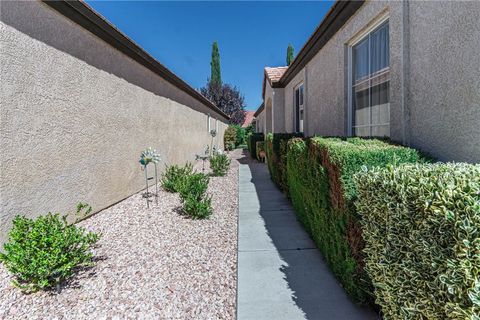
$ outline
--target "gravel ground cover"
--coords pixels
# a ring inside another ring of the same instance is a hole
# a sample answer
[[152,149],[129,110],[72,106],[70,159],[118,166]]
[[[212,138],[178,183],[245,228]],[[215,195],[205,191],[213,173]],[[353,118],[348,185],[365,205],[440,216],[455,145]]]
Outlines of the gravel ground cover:
[[[211,177],[207,193],[212,195],[213,216],[206,220],[192,220],[179,214],[180,201],[178,195],[161,191],[159,197],[159,204],[146,209],[145,201],[139,193],[79,223],[90,230],[103,234],[95,253],[97,261],[95,267],[81,272],[58,292],[42,292],[26,295],[10,285],[10,276],[0,264],[0,319],[183,319],[234,319],[236,306],[236,284],[238,189],[238,162],[233,160],[228,174],[224,177]],[[231,152],[231,158],[240,158],[241,150]]]

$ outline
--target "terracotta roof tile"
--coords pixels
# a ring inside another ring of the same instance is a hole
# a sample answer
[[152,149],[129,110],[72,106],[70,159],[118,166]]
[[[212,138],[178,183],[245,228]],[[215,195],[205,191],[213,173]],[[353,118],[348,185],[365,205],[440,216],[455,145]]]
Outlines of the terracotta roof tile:
[[283,75],[288,68],[289,67],[285,66],[283,67],[266,67],[265,69],[265,73],[268,78],[270,81],[271,82],[277,82]]

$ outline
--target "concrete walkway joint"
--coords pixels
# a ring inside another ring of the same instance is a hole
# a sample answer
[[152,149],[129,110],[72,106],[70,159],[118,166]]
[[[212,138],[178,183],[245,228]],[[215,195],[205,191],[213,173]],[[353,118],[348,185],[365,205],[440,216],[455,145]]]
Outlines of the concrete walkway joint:
[[239,214],[237,320],[252,320],[273,319],[277,320],[314,319],[378,319],[375,313],[368,309],[356,305],[351,302],[326,265],[321,255],[308,235],[297,220],[290,202],[276,187],[271,180],[266,165],[250,160],[247,155],[240,160],[239,177]]

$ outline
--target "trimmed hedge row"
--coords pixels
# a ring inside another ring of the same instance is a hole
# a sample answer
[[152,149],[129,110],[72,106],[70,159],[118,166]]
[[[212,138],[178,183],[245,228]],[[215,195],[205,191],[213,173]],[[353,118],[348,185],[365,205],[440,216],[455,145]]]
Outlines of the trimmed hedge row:
[[286,176],[286,167],[287,143],[289,139],[296,137],[301,137],[304,135],[300,133],[280,133],[276,134],[268,133],[266,137],[266,143],[265,147],[266,151],[268,168],[272,179],[280,189],[284,191],[288,194],[288,188]]
[[[300,139],[293,139],[289,141],[286,159],[286,181],[292,202],[299,219],[310,234],[323,254],[330,267],[342,284],[349,295],[358,302],[370,302],[372,291],[371,282],[364,270],[362,232],[355,209],[354,204],[357,194],[353,177],[364,166],[372,167],[376,166],[385,167],[390,164],[410,163],[420,161],[420,156],[418,152],[412,149],[393,145],[377,140],[369,140],[357,138],[324,138],[317,137],[306,140]],[[273,169],[277,179],[282,176],[283,172],[277,169]],[[269,165],[274,166],[275,162],[269,160]]]
[[247,137],[247,143],[248,149],[250,153],[251,157],[258,160],[256,146],[258,141],[263,141],[265,140],[264,135],[263,133],[253,133]]
[[366,269],[372,280],[375,291],[376,303],[381,306],[385,319],[480,319],[480,165],[456,164],[427,164],[425,165],[404,165],[394,168],[366,170],[356,175],[356,188],[358,195],[356,207],[362,218],[363,235],[366,242],[365,251]]

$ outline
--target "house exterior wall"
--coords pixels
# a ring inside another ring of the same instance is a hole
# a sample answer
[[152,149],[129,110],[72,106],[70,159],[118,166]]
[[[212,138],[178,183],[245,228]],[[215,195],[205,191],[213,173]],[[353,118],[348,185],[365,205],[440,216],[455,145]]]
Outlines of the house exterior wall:
[[480,162],[480,56],[477,51],[480,46],[480,5],[476,2],[431,2],[367,1],[285,87],[285,132],[294,131],[293,104],[293,89],[304,80],[306,98],[304,127],[306,135],[344,136],[349,134],[348,71],[348,44],[385,13],[389,15],[390,45],[390,135],[392,140],[417,148],[443,161]]
[[[283,88],[272,88],[268,81],[266,83],[264,101],[266,102],[265,106],[265,110],[269,111],[268,110],[267,105],[268,99],[271,99],[272,103],[272,110],[273,126],[272,128],[275,133],[281,132],[285,132],[285,97]],[[268,112],[266,114],[268,117]]]
[[407,135],[409,144],[445,161],[450,160],[472,162],[480,162],[480,11],[479,1],[461,2],[410,2],[409,15],[410,46],[409,51],[409,97],[408,101],[409,113],[409,131]]
[[165,164],[181,163],[194,160],[195,154],[202,152],[211,139],[207,129],[207,114],[219,120],[216,143],[222,146],[224,130],[227,126],[225,118],[180,89],[41,2],[2,2],[0,29],[0,63],[1,73],[0,110],[1,128],[0,153],[0,192],[1,202],[0,229],[0,243],[4,242],[13,217],[18,214],[32,217],[49,212],[74,212],[76,204],[81,201],[89,203],[96,212],[121,200],[143,189],[145,182],[138,160],[141,151],[150,146],[158,150],[162,159],[158,169],[163,169]]
[[[299,84],[304,83],[304,88],[307,87],[305,79],[305,68],[295,76],[293,80],[288,83],[285,87],[284,91],[285,101],[285,132],[291,133],[295,131],[295,120],[294,97],[294,90]],[[310,120],[314,121],[314,117],[308,120],[306,116],[304,122],[304,128],[307,129],[308,127],[307,122]],[[305,106],[305,116],[308,111],[306,107],[309,104],[306,100],[304,104]],[[306,91],[304,97],[308,99]]]
[[257,125],[256,132],[266,133],[265,132],[265,110],[264,110],[255,118],[257,119],[256,124]]

